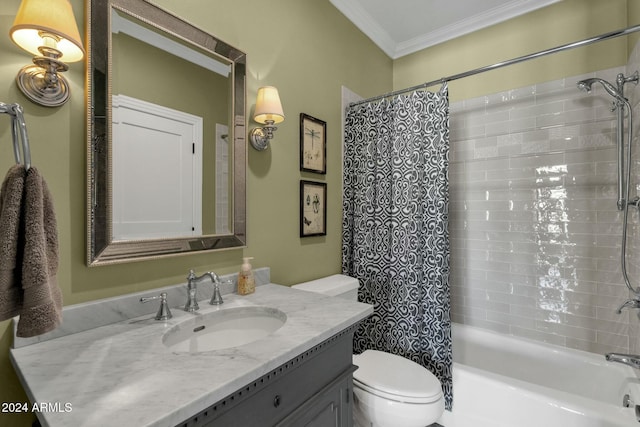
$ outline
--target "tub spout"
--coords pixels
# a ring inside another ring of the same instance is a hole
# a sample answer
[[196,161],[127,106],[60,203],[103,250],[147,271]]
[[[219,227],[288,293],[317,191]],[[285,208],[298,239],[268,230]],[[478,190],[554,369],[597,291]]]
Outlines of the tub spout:
[[611,353],[607,353],[605,356],[606,360],[612,362],[616,362],[624,364],[640,370],[640,355],[627,354]]
[[640,309],[640,298],[639,300],[637,296],[636,298],[630,299],[624,302],[616,311],[617,314],[621,314],[623,309],[627,308],[634,309]]

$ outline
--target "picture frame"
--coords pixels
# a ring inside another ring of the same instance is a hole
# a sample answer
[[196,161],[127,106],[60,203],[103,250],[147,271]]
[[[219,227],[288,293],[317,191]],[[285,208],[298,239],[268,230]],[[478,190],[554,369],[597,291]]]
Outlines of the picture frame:
[[326,203],[327,197],[327,184],[320,182],[301,180],[300,183],[300,237],[321,236],[326,235],[326,225],[327,207]]
[[322,174],[326,174],[326,122],[304,113],[300,113],[300,170],[310,172]]

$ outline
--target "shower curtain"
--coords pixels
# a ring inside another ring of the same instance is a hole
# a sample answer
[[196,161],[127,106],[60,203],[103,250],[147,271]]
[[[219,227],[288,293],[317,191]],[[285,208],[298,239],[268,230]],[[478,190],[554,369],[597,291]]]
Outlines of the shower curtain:
[[452,401],[450,296],[449,288],[448,189],[448,163],[449,141],[448,118],[448,95],[446,86],[438,93],[419,91],[376,102],[357,105],[347,110],[345,129],[343,188],[342,272],[360,280],[359,301],[374,305],[374,314],[360,324],[354,339],[354,352],[359,353],[367,349],[375,349],[403,356],[428,368],[441,381],[447,409],[451,408]]

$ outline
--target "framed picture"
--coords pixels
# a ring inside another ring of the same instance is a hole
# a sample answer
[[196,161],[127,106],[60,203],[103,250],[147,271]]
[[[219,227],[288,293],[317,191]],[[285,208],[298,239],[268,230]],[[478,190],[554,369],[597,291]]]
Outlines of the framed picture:
[[326,122],[303,113],[300,113],[300,170],[305,171],[326,174]]
[[327,183],[308,181],[301,180],[300,183],[300,237],[304,237],[326,235],[326,216],[327,210],[326,203]]

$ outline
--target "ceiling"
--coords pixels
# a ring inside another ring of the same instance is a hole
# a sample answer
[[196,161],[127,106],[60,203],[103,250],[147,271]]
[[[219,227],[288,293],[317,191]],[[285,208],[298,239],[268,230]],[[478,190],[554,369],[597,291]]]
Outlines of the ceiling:
[[338,9],[385,52],[390,58],[395,59],[440,43],[507,20],[560,1],[560,0],[390,0],[329,0]]

